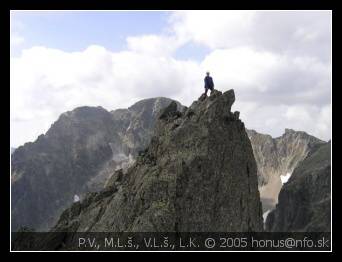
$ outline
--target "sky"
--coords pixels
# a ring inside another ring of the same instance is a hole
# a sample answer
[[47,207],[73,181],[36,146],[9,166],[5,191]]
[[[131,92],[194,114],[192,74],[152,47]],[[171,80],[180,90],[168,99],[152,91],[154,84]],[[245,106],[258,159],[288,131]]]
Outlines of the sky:
[[232,109],[240,112],[240,116],[246,127],[276,137],[281,136],[286,128],[303,131],[327,141],[331,138],[331,27],[331,11],[11,11],[10,66],[10,105],[11,147],[17,147],[27,142],[35,141],[38,136],[46,132],[62,113],[80,106],[101,106],[108,110],[127,107],[142,99],[162,96],[176,99],[187,107],[204,92],[203,81],[206,71],[210,71],[217,89],[223,92],[233,88],[237,99]]

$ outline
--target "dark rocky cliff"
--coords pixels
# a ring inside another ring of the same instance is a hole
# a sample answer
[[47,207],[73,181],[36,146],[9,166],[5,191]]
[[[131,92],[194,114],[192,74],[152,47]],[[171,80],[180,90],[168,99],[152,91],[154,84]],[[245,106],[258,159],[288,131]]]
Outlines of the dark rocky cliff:
[[159,116],[151,142],[145,151],[141,152],[134,165],[129,168],[125,174],[120,169],[110,179],[105,189],[97,193],[90,193],[83,201],[73,204],[69,209],[65,210],[52,231],[75,232],[79,231],[96,232],[108,231],[113,232],[154,232],[158,231],[169,232],[181,232],[222,231],[226,232],[257,231],[263,231],[261,206],[257,184],[257,171],[252,148],[243,124],[239,118],[238,112],[232,113],[231,107],[235,99],[233,89],[224,93],[215,90],[205,101],[196,101],[188,108],[181,112],[177,110],[177,103],[171,103]]
[[330,210],[331,200],[331,141],[322,145],[318,145],[310,151],[308,155],[295,169],[288,182],[284,184],[279,195],[279,202],[276,207],[268,216],[266,222],[266,228],[268,231],[283,232],[294,232],[298,231],[305,232],[330,232],[331,208]]
[[290,176],[299,163],[300,163],[315,146],[324,144],[325,142],[301,131],[295,131],[291,129],[286,129],[284,134],[278,138],[273,138],[269,135],[259,133],[253,130],[246,130],[251,141],[252,146],[258,169],[258,181],[261,200],[263,204],[263,211],[269,210],[275,207],[275,206],[278,201],[278,195],[282,186],[282,180],[285,180],[285,176]]
[[[35,142],[26,144],[15,151],[12,155],[12,230],[16,230],[20,226],[25,226],[44,231],[54,224],[63,210],[72,204],[74,194],[78,195],[83,199],[86,193],[100,191],[106,185],[110,187],[121,173],[125,173],[137,158],[139,153],[149,145],[157,119],[162,109],[169,105],[172,100],[167,98],[159,97],[139,101],[127,109],[119,109],[109,112],[100,107],[81,107],[69,112],[64,113],[52,126],[46,135],[41,135]],[[326,143],[303,132],[287,129],[281,137],[275,138],[246,129],[253,151],[257,166],[258,182],[261,200],[263,205],[264,212],[275,207],[282,184],[281,178],[288,174],[318,145]],[[197,115],[206,114],[210,104],[218,97],[218,93],[214,93],[212,97],[202,102],[202,98],[197,101],[188,110],[176,101],[177,109],[182,113],[176,122],[183,118],[186,112],[190,121],[195,109],[200,111]],[[238,119],[238,113],[229,113],[228,119]],[[212,138],[216,138],[214,128],[210,127]],[[122,172],[112,176],[113,172],[121,168]],[[225,135],[220,132],[220,136],[227,136],[229,132]]]

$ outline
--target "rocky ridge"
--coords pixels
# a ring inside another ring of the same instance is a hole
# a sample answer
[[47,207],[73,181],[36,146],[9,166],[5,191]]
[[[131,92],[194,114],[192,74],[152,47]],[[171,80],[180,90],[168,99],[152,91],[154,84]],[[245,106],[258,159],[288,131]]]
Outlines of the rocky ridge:
[[305,132],[299,131],[295,131],[291,129],[286,129],[284,135],[273,139],[270,135],[261,134],[253,130],[246,130],[251,141],[252,146],[258,169],[258,184],[264,212],[273,208],[274,208],[278,200],[278,195],[283,184],[291,175],[293,171],[304,158],[308,155],[310,151],[318,145],[327,143],[310,135]]
[[310,151],[308,155],[295,169],[288,182],[284,184],[279,195],[279,202],[276,207],[268,216],[266,222],[266,230],[276,232],[330,232],[331,230],[331,142],[322,145],[318,145]]
[[[140,101],[127,109],[120,109],[109,112],[101,107],[80,107],[62,114],[59,118],[44,135],[39,136],[35,142],[31,142],[17,148],[11,156],[12,216],[12,230],[16,230],[22,226],[44,231],[54,224],[62,211],[71,204],[75,195],[79,195],[82,199],[85,193],[102,189],[108,178],[116,169],[121,168],[126,169],[133,161],[139,150],[145,148],[149,141],[150,133],[159,111],[170,103],[171,99],[160,97]],[[177,101],[177,105],[181,110],[181,106]]]
[[189,108],[185,108],[182,112],[177,110],[177,105],[174,101],[159,115],[150,144],[137,158],[136,162],[125,173],[119,169],[109,180],[105,189],[96,193],[91,193],[82,201],[74,204],[62,214],[58,222],[50,231],[75,232],[202,232],[246,232],[263,230],[261,207],[257,185],[257,171],[252,149],[244,125],[238,117],[238,112],[232,113],[231,107],[235,100],[234,91],[230,90],[224,93],[215,90],[210,96],[203,101],[195,101]]

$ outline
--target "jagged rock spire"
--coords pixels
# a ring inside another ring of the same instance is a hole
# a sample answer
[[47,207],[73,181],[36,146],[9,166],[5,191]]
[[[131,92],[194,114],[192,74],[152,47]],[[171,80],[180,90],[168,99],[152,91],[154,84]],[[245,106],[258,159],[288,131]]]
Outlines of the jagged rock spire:
[[205,101],[196,101],[188,108],[182,112],[178,111],[172,102],[161,114],[156,123],[154,134],[148,147],[137,159],[136,163],[124,174],[118,179],[113,179],[102,192],[90,194],[80,205],[79,212],[75,212],[73,207],[65,211],[56,225],[52,230],[61,231],[128,231],[139,232],[144,231],[183,232],[222,231],[227,232],[262,231],[262,224],[261,207],[257,185],[257,171],[251,145],[242,122],[237,117],[238,113],[231,113],[231,107],[235,100],[234,91],[230,90],[223,93],[215,90]]

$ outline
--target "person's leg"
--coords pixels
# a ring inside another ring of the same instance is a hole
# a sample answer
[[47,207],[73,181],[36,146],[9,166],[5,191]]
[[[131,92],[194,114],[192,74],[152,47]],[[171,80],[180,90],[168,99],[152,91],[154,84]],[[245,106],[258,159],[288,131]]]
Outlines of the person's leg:
[[207,95],[208,89],[209,88],[205,88],[205,95]]

